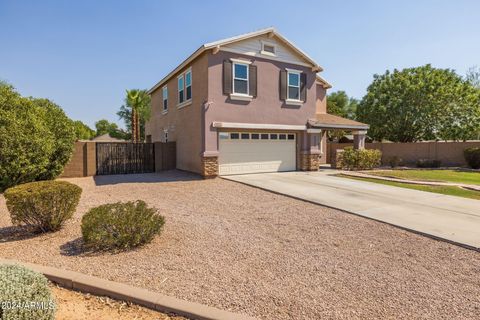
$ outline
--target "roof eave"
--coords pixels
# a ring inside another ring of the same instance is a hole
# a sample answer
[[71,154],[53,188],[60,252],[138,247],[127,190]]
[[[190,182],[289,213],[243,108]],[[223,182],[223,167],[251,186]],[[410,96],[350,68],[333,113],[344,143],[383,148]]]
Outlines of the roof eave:
[[192,54],[173,70],[158,82],[152,88],[148,90],[147,94],[151,94],[160,87],[175,74],[180,71],[199,56],[205,51],[208,49],[203,45],[200,47]]

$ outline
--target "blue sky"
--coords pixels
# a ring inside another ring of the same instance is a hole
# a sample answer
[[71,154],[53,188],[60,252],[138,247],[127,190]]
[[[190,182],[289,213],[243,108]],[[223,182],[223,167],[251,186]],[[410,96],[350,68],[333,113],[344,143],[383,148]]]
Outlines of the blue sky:
[[387,69],[410,67],[430,63],[436,67],[455,69],[460,74],[464,74],[469,67],[480,64],[480,1],[420,1],[300,1],[148,1],[48,1],[0,0],[0,78],[11,83],[24,95],[49,98],[61,105],[71,118],[81,120],[93,127],[95,121],[104,118],[122,124],[114,113],[121,107],[126,88],[149,88],[203,43],[267,27],[272,26],[316,60],[325,70],[321,75],[334,85],[333,91],[344,90],[350,95],[361,99],[374,73],[382,73]]

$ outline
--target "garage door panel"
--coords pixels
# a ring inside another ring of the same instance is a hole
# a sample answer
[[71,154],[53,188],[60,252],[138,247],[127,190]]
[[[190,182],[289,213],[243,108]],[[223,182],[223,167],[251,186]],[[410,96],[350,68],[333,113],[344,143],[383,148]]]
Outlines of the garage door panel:
[[266,172],[287,171],[295,170],[296,166],[296,147],[295,140],[259,140],[221,139],[219,142],[219,174],[222,175]]

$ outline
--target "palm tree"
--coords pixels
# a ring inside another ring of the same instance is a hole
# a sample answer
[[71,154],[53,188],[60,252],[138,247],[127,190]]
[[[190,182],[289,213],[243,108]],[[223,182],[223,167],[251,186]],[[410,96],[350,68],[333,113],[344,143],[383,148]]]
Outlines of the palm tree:
[[139,113],[144,114],[145,110],[149,110],[149,106],[150,100],[148,94],[145,90],[133,89],[131,90],[126,90],[127,95],[125,100],[126,104],[126,107],[130,109],[131,123],[131,128],[132,142],[141,142]]

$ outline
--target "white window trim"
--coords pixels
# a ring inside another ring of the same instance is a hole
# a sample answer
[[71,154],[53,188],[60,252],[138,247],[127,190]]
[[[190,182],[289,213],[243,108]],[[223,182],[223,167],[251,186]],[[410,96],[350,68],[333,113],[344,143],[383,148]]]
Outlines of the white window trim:
[[[165,85],[162,89],[162,114],[166,114],[168,111],[168,87],[166,86]],[[165,101],[167,101],[167,106],[165,109]],[[166,91],[166,98],[165,95],[165,89]]]
[[[301,76],[302,72],[297,70],[290,69],[286,69],[287,71],[287,96],[286,103],[291,104],[293,104],[301,102],[303,103],[303,101],[301,99]],[[293,87],[298,88],[298,93],[299,99],[291,99],[289,96],[289,87]],[[289,75],[291,74],[297,74],[298,76],[298,86],[294,85],[290,85],[290,79]]]
[[[271,56],[276,57],[277,50],[277,46],[276,44],[271,42],[261,40],[261,49],[260,53],[263,55]],[[271,46],[274,48],[274,53],[269,52],[264,50],[264,45]]]
[[249,66],[252,62],[253,61],[240,59],[230,58],[230,61],[233,63],[248,64]]
[[[239,60],[243,62],[233,61],[232,66],[232,94],[230,94],[230,98],[231,97],[239,99],[244,98],[250,99],[254,97],[249,94],[249,81],[250,83],[249,76],[249,64],[251,63],[246,63],[241,60]],[[246,67],[247,69],[246,75],[246,79],[240,78],[237,79],[239,80],[246,81],[247,83],[247,93],[239,93],[235,92],[235,82],[236,78],[235,73],[235,66],[237,65],[242,65]]]
[[177,104],[177,109],[179,109],[183,108],[192,104],[192,100],[191,99],[186,101],[185,101],[179,104]]
[[241,94],[235,94],[233,93],[229,95],[229,97],[231,100],[246,101],[253,101],[253,96],[249,95]]

